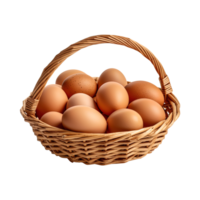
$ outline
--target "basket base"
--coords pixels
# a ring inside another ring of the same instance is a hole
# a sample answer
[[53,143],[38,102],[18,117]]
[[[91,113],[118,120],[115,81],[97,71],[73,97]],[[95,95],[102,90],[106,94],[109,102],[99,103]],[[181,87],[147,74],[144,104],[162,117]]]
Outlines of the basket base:
[[146,155],[141,155],[137,156],[132,156],[126,159],[122,158],[116,159],[109,160],[111,159],[102,159],[104,158],[97,160],[95,160],[95,161],[91,159],[88,160],[82,159],[81,158],[73,161],[69,158],[60,156],[60,157],[65,158],[67,158],[70,162],[74,163],[73,162],[85,163],[83,164],[89,165],[93,164],[102,165],[117,164],[124,163],[134,160],[139,159],[145,156]]

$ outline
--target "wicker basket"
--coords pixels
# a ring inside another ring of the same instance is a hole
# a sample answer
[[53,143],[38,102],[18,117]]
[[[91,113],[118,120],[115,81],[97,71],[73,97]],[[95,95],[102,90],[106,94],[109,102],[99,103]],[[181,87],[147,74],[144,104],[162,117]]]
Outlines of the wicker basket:
[[[72,162],[82,162],[86,164],[95,164],[104,165],[118,163],[123,163],[143,157],[157,148],[164,138],[168,130],[180,115],[180,104],[176,97],[172,94],[172,90],[170,82],[161,64],[158,60],[148,49],[136,42],[128,38],[114,35],[100,35],[96,36],[93,36],[80,41],[70,46],[58,54],[48,65],[43,71],[31,95],[23,102],[23,106],[20,111],[26,122],[29,122],[36,136],[38,141],[40,141],[46,150],[50,150],[54,154],[63,158],[67,158]],[[106,134],[88,133],[83,133],[73,132],[57,128],[44,123],[36,117],[35,112],[39,100],[43,90],[48,80],[54,72],[62,63],[65,59],[81,49],[89,46],[102,43],[109,43],[123,45],[138,51],[144,56],[151,61],[159,75],[159,78],[162,90],[165,97],[165,102],[163,107],[167,115],[166,120],[160,122],[153,126],[134,131],[111,133]]]

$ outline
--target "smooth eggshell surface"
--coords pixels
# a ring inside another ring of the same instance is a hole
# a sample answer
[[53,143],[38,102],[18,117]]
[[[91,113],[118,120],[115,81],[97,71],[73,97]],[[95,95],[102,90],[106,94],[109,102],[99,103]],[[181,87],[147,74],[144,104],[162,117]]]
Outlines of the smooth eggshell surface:
[[53,84],[45,87],[39,101],[36,111],[36,115],[40,118],[46,113],[52,111],[54,111],[62,113],[64,112],[68,98],[64,91],[57,85],[53,85]]
[[102,115],[101,113],[100,113],[96,110],[92,108],[84,106],[75,106],[66,110],[63,115],[62,122],[64,128],[72,131],[86,133],[105,133],[105,132],[107,128],[107,123],[105,119]]
[[105,70],[100,76],[98,80],[98,88],[102,87],[100,86],[107,82],[110,82],[111,81],[120,83],[122,86],[126,86],[127,84],[127,82],[125,76],[118,70],[114,68],[110,68],[110,69]]
[[99,110],[93,98],[86,94],[82,93],[79,93],[75,94],[69,98],[67,105],[67,109],[74,106],[81,105],[90,107],[95,109],[99,111]]
[[57,84],[51,84],[56,86],[58,86],[56,87],[62,88],[61,85]]
[[133,110],[140,114],[141,118],[142,117],[144,125],[144,127],[147,127],[152,126],[161,121],[166,119],[166,115],[163,108],[162,108],[160,104],[157,103],[157,102],[150,99],[145,99],[145,98],[143,99],[139,99],[134,101],[129,104],[128,108]]
[[40,120],[52,126],[57,127],[62,129],[63,128],[62,123],[62,115],[61,113],[52,111],[53,112],[48,112],[43,115]]
[[94,97],[96,93],[97,89],[97,85],[94,79],[91,77],[85,74],[75,74],[70,76],[66,79],[65,80],[62,85],[62,88],[65,92],[69,98],[73,95],[77,93],[84,93],[92,97]]
[[108,82],[104,84],[99,88],[99,89],[96,96],[97,104],[99,108],[105,115],[109,115],[116,110],[122,109],[127,107],[129,102],[129,98],[127,93],[124,87],[120,84],[116,82]]
[[129,101],[130,103],[135,100],[142,98],[146,98],[151,99],[157,102],[162,106],[164,103],[164,96],[160,89],[151,83],[144,81],[135,81],[130,83],[125,87],[128,93],[129,97]]
[[80,73],[84,74],[85,73],[79,70],[67,70],[65,71],[58,76],[56,80],[56,84],[62,85],[62,83],[63,83],[65,79],[74,74]]
[[108,132],[115,132],[128,131],[137,130],[143,128],[143,121],[140,115],[136,112],[130,109],[121,109],[114,112],[109,116],[107,120],[108,126]]

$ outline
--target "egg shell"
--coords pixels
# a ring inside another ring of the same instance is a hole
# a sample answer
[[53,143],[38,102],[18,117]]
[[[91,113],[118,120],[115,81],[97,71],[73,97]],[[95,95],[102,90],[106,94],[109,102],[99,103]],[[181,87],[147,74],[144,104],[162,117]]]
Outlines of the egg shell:
[[127,81],[125,77],[122,73],[122,72],[114,68],[110,68],[106,70],[100,75],[100,76],[98,80],[98,88],[102,87],[100,86],[107,82],[110,82],[111,81],[120,83],[122,86],[126,86],[127,85]]
[[60,88],[62,88],[61,85],[57,84],[53,84],[56,86]]
[[114,112],[109,116],[107,120],[108,128],[108,132],[115,132],[128,131],[137,130],[143,128],[143,121],[140,115],[136,112],[130,109],[121,109]]
[[43,115],[40,120],[52,126],[57,127],[63,129],[62,122],[62,115],[61,113],[52,111],[53,112],[48,112]]
[[50,83],[50,85],[54,85],[60,87],[58,88],[62,88],[62,86],[58,84],[57,85],[54,81],[54,83]]
[[63,84],[61,83],[63,83],[65,79],[74,74],[82,73],[85,74],[85,73],[79,70],[71,69],[72,70],[67,70],[62,73],[58,76],[56,80],[56,84],[61,85]]
[[151,83],[144,81],[135,81],[130,83],[125,87],[128,93],[129,97],[129,101],[130,103],[135,100],[142,98],[146,98],[151,99],[157,102],[162,106],[164,103],[164,96],[160,89]]
[[62,86],[57,84],[51,84],[47,86],[56,86],[62,89]]
[[124,87],[120,84],[116,82],[107,82],[101,86],[97,92],[96,98],[98,107],[105,115],[109,115],[116,110],[122,109],[127,107],[129,102],[129,98],[127,93]]
[[94,97],[96,93],[97,89],[97,85],[94,79],[91,77],[85,74],[75,74],[70,76],[66,79],[65,80],[62,85],[62,88],[65,92],[69,98],[73,95],[77,93],[84,93],[92,97]]
[[99,110],[93,98],[90,96],[86,94],[82,93],[77,93],[73,95],[69,98],[67,105],[67,109],[74,106],[81,105],[90,107],[96,109],[98,112]]
[[143,98],[134,101],[129,104],[128,108],[133,110],[140,114],[141,118],[142,117],[144,125],[144,127],[147,127],[152,126],[161,121],[166,119],[166,115],[162,106],[155,101],[148,99]]
[[68,100],[68,98],[64,91],[57,85],[52,84],[45,87],[40,98],[36,111],[36,115],[40,118],[46,113],[52,111],[54,111],[62,113],[65,111],[65,107]]
[[63,115],[62,122],[64,128],[72,131],[86,133],[105,133],[105,132],[107,128],[107,123],[104,117],[96,110],[90,107],[84,106],[73,106],[75,107],[71,107],[65,111]]

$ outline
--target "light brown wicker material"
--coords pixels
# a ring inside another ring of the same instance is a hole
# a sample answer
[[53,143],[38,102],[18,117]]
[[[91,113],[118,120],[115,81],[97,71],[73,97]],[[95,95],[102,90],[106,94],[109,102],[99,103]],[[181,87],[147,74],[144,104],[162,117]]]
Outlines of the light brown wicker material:
[[[128,38],[114,35],[100,35],[96,36],[93,36],[80,41],[70,46],[58,54],[48,65],[43,71],[43,72],[30,96],[23,102],[23,106],[20,111],[25,120],[30,123],[37,138],[42,144],[46,150],[50,150],[54,154],[63,158],[67,158],[72,162],[82,162],[86,164],[95,164],[104,165],[116,163],[122,163],[143,157],[154,150],[162,141],[167,133],[169,127],[176,121],[180,114],[180,104],[176,97],[172,94],[172,90],[170,82],[161,64],[153,54],[148,49],[136,42]],[[65,59],[81,49],[91,45],[100,44],[103,43],[109,43],[123,45],[138,51],[144,56],[151,61],[159,75],[162,90],[165,96],[165,103],[163,107],[167,115],[167,119],[158,123],[154,126],[134,131],[111,133],[106,134],[88,133],[83,133],[73,132],[53,127],[40,121],[35,115],[35,111],[42,92],[49,78]]]

